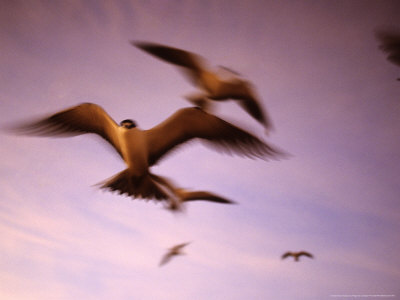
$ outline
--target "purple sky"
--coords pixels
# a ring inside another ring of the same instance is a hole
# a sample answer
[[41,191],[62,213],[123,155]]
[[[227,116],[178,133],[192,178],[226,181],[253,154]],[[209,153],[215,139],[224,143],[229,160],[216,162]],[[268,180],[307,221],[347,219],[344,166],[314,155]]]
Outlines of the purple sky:
[[[185,214],[173,215],[160,205],[99,191],[94,185],[124,169],[124,163],[99,140],[88,135],[63,139],[37,138],[0,134],[0,235],[0,299],[226,299],[334,299],[336,295],[393,295],[390,299],[400,298],[400,212],[400,139],[400,97],[399,68],[385,59],[373,32],[380,26],[399,25],[400,6],[398,1],[131,1],[82,1],[2,1],[0,5],[0,126],[48,114],[84,102],[100,104],[117,122],[131,117],[144,129],[151,128],[188,103],[181,97],[196,90],[175,68],[131,46],[129,40],[143,40],[161,43],[193,51],[207,58],[211,64],[228,66],[253,82],[277,129],[266,140],[293,154],[290,159],[268,162],[224,155],[196,143],[183,148],[151,169],[156,173],[171,178],[181,187],[208,190],[239,202],[233,206],[204,203],[189,203]],[[217,114],[262,136],[263,129],[233,102],[217,104]],[[176,258],[163,268],[157,266],[167,247],[186,241],[193,241],[185,248],[186,256]],[[316,255],[314,260],[305,258],[299,263],[279,258],[285,251],[305,249]]]

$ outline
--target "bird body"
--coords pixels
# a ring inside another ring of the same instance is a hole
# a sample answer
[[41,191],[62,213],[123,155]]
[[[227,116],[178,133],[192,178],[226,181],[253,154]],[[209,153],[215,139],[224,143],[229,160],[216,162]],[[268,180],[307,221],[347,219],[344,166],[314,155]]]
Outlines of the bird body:
[[145,174],[149,167],[148,156],[148,146],[145,131],[135,128],[127,129],[123,127],[119,127],[117,134],[118,135],[121,147],[122,157],[126,164],[129,170],[130,175],[135,177],[139,177],[144,174]]
[[91,103],[83,103],[37,121],[30,122],[14,127],[15,131],[26,134],[48,136],[72,136],[87,133],[95,133],[110,143],[119,154],[126,164],[128,168],[102,183],[101,188],[117,191],[121,194],[126,194],[135,198],[155,199],[159,200],[168,199],[168,191],[173,192],[172,187],[167,184],[165,179],[150,172],[149,168],[158,162],[163,157],[173,149],[193,139],[197,138],[207,141],[228,153],[235,152],[244,156],[264,158],[278,156],[282,153],[249,133],[213,115],[207,113],[197,108],[184,108],[177,111],[164,121],[148,130],[138,129],[132,120],[125,120],[119,125],[98,105]]

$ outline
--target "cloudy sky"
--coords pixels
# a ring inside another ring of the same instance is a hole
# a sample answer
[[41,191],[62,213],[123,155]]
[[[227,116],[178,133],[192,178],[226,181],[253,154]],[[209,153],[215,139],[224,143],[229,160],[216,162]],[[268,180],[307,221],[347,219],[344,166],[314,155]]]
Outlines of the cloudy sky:
[[[154,173],[169,177],[182,187],[208,190],[236,201],[237,205],[190,203],[183,214],[173,214],[154,202],[137,200],[98,190],[94,185],[124,169],[124,163],[99,139],[88,135],[62,139],[13,136],[3,131],[0,135],[0,299],[329,299],[362,296],[400,298],[400,264],[400,198],[400,97],[399,68],[386,60],[374,35],[376,28],[399,25],[400,6],[398,1],[265,1],[261,0],[167,1],[0,1],[0,126],[46,115],[83,102],[100,104],[116,121],[132,117],[143,130],[153,127],[178,109],[190,105],[181,97],[196,90],[175,68],[130,45],[129,40],[153,41],[193,51],[207,58],[211,65],[225,65],[237,71],[253,82],[275,125],[275,131],[266,138],[260,126],[232,102],[217,104],[215,113],[290,153],[291,158],[279,161],[254,160],[218,153],[200,143],[193,143],[170,156],[152,169]],[[167,247],[190,240],[185,254],[159,269],[158,264]],[[287,250],[307,250],[315,255],[315,260],[305,258],[299,263],[279,258]]]

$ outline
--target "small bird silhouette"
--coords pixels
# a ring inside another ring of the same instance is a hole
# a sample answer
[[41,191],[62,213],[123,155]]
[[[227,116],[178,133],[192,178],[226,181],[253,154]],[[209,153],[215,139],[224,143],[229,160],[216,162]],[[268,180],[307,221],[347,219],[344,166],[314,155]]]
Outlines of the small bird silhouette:
[[211,70],[207,67],[204,59],[198,55],[184,50],[154,43],[138,41],[131,41],[131,44],[163,60],[183,68],[190,81],[195,85],[201,88],[203,92],[190,95],[185,98],[201,108],[206,109],[210,104],[208,100],[223,101],[230,99],[238,100],[239,105],[248,113],[265,127],[267,133],[273,128],[272,123],[269,117],[263,108],[258,98],[255,94],[255,90],[250,82],[242,79],[237,72],[225,67],[220,67],[220,69],[227,71],[233,75],[231,78],[227,79],[221,77],[218,73]]
[[190,244],[190,242],[186,242],[186,243],[179,244],[174,246],[171,248],[169,248],[168,252],[163,256],[159,264],[159,266],[162,266],[169,262],[173,256],[183,255],[186,254],[182,252],[182,249],[189,244]]
[[[399,66],[400,66],[400,31],[395,29],[383,29],[376,31],[376,36],[377,38],[380,42],[379,48],[383,51],[387,53],[387,59],[393,63]],[[397,80],[400,80],[400,78],[397,78]]]
[[284,254],[283,254],[281,258],[284,259],[290,256],[294,257],[294,261],[299,261],[299,257],[302,256],[306,256],[310,258],[313,258],[313,255],[309,253],[304,251],[299,251],[301,252],[287,252]]
[[128,119],[122,121],[119,126],[99,105],[91,103],[85,103],[67,109],[45,118],[17,125],[11,128],[15,133],[44,136],[74,136],[89,133],[97,134],[112,145],[127,165],[126,169],[109,179],[101,183],[101,188],[119,192],[135,198],[163,200],[169,199],[166,190],[170,188],[163,177],[151,173],[149,168],[157,163],[163,157],[172,150],[190,140],[197,138],[210,143],[210,145],[229,153],[235,153],[252,158],[258,157],[266,159],[276,157],[283,153],[247,132],[215,116],[193,107],[180,109],[163,122],[148,130],[140,130],[134,121]]

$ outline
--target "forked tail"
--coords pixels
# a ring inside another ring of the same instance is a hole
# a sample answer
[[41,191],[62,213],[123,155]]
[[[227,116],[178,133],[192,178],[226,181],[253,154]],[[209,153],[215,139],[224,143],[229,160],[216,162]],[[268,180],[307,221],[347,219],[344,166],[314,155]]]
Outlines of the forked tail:
[[135,177],[130,174],[128,169],[125,170],[104,181],[99,183],[101,189],[106,189],[112,191],[116,191],[120,194],[126,194],[134,198],[149,199],[153,199],[159,201],[169,199],[166,188],[160,184],[157,180],[157,176],[150,173],[140,177]]

